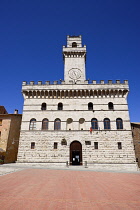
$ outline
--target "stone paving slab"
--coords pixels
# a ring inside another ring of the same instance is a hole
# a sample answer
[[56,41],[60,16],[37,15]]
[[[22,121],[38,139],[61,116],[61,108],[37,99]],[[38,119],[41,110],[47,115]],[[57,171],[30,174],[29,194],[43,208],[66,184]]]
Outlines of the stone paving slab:
[[25,169],[28,168],[45,169],[49,169],[66,170],[83,171],[93,171],[106,172],[129,173],[139,173],[140,175],[140,169],[138,168],[139,169],[134,171],[122,170],[118,171],[109,169],[101,169],[96,167],[96,168],[85,167],[84,165],[80,166],[68,166],[68,167],[65,165],[57,165],[41,163],[9,163],[11,164],[6,164],[0,165],[0,175],[5,174],[5,170],[6,172],[6,174],[11,171],[12,172]]
[[140,174],[117,173],[86,171],[63,170],[39,169],[24,169],[14,173],[8,174],[0,177],[0,199],[1,197],[0,204],[3,210],[24,210],[22,209],[30,210],[34,209],[35,210],[83,210],[99,209],[104,210],[108,209],[112,210],[121,209],[133,209],[140,210]]
[[10,167],[6,167],[0,166],[0,176],[11,173],[13,173],[17,171],[22,170],[21,168]]

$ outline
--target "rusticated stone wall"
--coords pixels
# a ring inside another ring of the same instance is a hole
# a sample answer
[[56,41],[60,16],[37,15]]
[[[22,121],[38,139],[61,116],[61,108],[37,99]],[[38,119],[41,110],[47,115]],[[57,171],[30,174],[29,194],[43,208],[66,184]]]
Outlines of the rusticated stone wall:
[[[82,162],[84,163],[85,161],[89,162],[104,163],[134,163],[135,159],[133,146],[131,130],[129,131],[94,131],[91,133],[88,131],[65,131],[67,132],[59,131],[22,131],[20,139],[20,149],[18,154],[18,158],[19,162],[63,162],[70,161],[69,152],[70,154],[70,143],[76,140],[82,144]],[[118,149],[118,142],[122,141],[122,149]],[[31,150],[31,142],[35,142],[35,148]],[[58,148],[54,150],[54,142],[58,142]],[[98,142],[98,149],[94,149],[94,142]],[[63,139],[65,139],[68,145],[61,145]],[[91,145],[86,145],[84,141],[91,141]]]

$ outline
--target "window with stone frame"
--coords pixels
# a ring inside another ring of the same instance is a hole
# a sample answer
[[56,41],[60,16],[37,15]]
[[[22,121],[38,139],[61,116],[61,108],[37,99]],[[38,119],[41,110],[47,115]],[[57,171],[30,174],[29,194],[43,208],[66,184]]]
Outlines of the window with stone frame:
[[47,108],[47,107],[46,103],[42,103],[41,108],[41,110],[46,110]]
[[96,118],[92,118],[91,122],[91,126],[92,130],[98,130],[98,122]]
[[114,106],[112,102],[109,102],[108,105],[108,109],[110,110],[114,110]]
[[35,130],[36,128],[36,118],[35,120],[34,118],[30,120],[29,130]]
[[35,149],[35,142],[31,142],[31,149]]
[[116,124],[117,130],[122,129],[123,129],[123,120],[121,118],[117,118],[116,120]]
[[93,110],[93,103],[91,102],[89,103],[88,104],[88,110]]
[[2,119],[0,119],[0,126],[2,126]]
[[94,149],[98,149],[98,142],[94,142]]
[[85,141],[85,145],[91,145],[91,141]]
[[47,120],[46,118],[42,120],[42,130],[48,130],[48,122],[49,124],[48,118]]
[[120,142],[118,142],[118,149],[122,149],[122,143]]
[[73,42],[72,45],[72,47],[77,47],[77,43],[75,42]]
[[58,103],[58,110],[63,110],[63,104],[62,103]]
[[61,120],[57,118],[56,120],[55,118],[54,125],[54,130],[60,130],[61,128]]
[[58,143],[56,142],[54,142],[54,149],[57,149],[58,147]]
[[104,129],[106,130],[110,130],[110,119],[109,118],[105,118],[104,121]]

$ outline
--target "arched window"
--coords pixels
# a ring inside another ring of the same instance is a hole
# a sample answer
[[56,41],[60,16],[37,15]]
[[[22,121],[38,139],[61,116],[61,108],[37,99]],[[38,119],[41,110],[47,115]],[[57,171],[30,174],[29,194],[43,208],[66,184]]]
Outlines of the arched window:
[[58,103],[58,110],[63,110],[63,104],[62,103]]
[[49,124],[48,118],[47,120],[46,118],[42,120],[42,130],[48,130],[48,122]]
[[36,128],[36,118],[35,120],[34,118],[30,120],[29,130],[35,130]]
[[89,102],[91,103],[88,103],[88,110],[93,110],[93,103]]
[[114,106],[112,102],[109,102],[108,104],[108,108],[109,110],[113,110],[114,108]]
[[73,42],[72,45],[72,47],[77,47],[77,43],[75,42]]
[[104,129],[110,129],[110,119],[106,118],[104,120]]
[[123,120],[121,118],[117,118],[116,121],[116,125],[117,129],[123,129]]
[[46,110],[46,103],[42,103],[41,108],[41,110]]
[[61,128],[61,120],[57,118],[56,120],[55,118],[54,125],[54,130],[60,130]]
[[98,128],[98,122],[96,118],[93,118],[91,121],[91,126],[93,130],[97,130]]

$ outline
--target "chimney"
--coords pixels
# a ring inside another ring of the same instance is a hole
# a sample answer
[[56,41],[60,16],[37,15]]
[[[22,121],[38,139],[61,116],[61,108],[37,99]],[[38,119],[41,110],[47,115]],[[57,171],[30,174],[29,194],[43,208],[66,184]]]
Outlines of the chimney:
[[14,114],[18,114],[18,110],[16,109],[15,108]]

